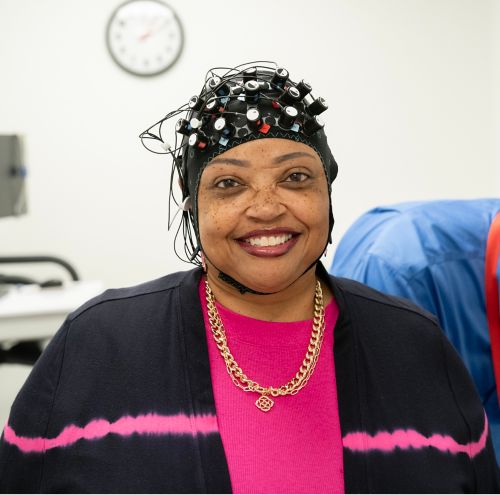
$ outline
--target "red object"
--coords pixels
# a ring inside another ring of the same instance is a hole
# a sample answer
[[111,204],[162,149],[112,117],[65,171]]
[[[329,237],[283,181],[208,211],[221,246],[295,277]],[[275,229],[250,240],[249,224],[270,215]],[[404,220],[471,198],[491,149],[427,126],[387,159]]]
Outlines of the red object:
[[260,132],[264,134],[267,134],[269,131],[271,127],[269,124],[264,123],[259,129],[259,133]]
[[219,112],[222,113],[223,113],[225,109],[223,108],[225,107],[221,106],[219,108]]
[[277,101],[273,101],[272,103],[272,107],[275,109],[279,109],[280,107],[279,103]]
[[500,252],[500,213],[498,213],[492,223],[489,232],[487,241],[485,267],[486,312],[488,323],[490,338],[491,350],[495,379],[500,404],[500,321],[499,292],[497,276],[497,270]]
[[202,141],[202,142],[199,143],[198,146],[199,149],[205,149],[207,145],[207,143]]

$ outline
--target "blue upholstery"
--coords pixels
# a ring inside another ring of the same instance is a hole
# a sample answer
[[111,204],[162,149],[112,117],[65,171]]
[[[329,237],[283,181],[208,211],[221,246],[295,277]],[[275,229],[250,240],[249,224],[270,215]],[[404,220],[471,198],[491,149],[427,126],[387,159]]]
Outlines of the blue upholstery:
[[473,378],[488,416],[498,461],[500,461],[500,414],[492,363],[485,301],[484,274],[486,243],[491,222],[500,210],[500,199],[482,199],[478,200],[450,200],[406,203],[372,209],[360,217],[344,235],[337,249],[330,271],[334,275],[354,279],[386,293],[406,298],[436,315],[443,329],[462,357]]

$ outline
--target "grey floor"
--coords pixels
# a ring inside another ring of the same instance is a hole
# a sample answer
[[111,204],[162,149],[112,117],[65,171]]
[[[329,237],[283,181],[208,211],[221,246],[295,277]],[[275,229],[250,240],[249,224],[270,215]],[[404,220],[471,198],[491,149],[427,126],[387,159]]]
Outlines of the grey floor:
[[20,388],[22,387],[32,368],[29,366],[9,364],[2,364],[0,367],[0,430],[1,432],[8,418],[11,406]]

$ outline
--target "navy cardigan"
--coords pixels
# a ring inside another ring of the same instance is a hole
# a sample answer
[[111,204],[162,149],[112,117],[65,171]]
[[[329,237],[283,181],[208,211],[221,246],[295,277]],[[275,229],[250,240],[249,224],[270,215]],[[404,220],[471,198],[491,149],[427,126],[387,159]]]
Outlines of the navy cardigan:
[[[216,417],[203,317],[197,289],[202,270],[176,273],[132,288],[109,290],[72,313],[46,349],[16,399],[0,443],[0,492],[105,492],[222,493],[231,492],[231,483]],[[402,300],[389,297],[351,280],[329,277],[321,265],[317,273],[330,285],[341,312],[335,327],[334,353],[344,458],[346,492],[499,492],[498,473],[485,417],[478,395],[461,361],[431,315]]]

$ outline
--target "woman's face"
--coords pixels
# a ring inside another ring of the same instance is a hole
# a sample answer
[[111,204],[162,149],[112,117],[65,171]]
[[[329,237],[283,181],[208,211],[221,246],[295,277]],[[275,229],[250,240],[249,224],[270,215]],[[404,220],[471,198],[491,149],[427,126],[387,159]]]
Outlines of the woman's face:
[[322,163],[317,153],[307,145],[284,139],[266,138],[245,143],[229,150],[213,159],[206,167],[201,178],[198,195],[198,219],[202,247],[210,272],[212,265],[248,287],[261,292],[276,292],[292,284],[321,254],[327,242],[329,226],[329,202],[327,182]]

